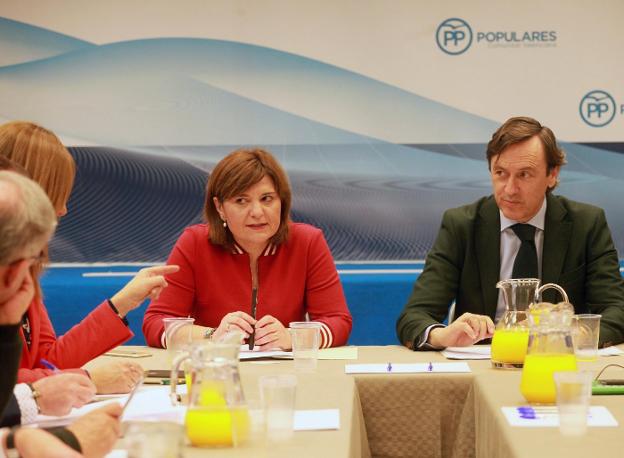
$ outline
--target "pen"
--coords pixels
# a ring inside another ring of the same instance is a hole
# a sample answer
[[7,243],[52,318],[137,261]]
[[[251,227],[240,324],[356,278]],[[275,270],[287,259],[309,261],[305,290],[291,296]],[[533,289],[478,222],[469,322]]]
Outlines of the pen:
[[124,404],[122,408],[122,416],[123,414],[136,393],[143,382],[143,377],[141,377],[137,382],[130,393],[128,398]]
[[543,418],[549,416],[554,416],[558,415],[557,407],[538,407],[534,408],[529,406],[523,406],[515,408],[517,411],[520,418],[530,420]]
[[427,370],[429,371],[427,372],[431,372],[433,371],[433,367],[432,362],[429,362]]
[[[251,303],[251,314],[252,318],[256,319],[257,294],[257,288],[253,288],[252,290]],[[254,329],[249,337],[248,342],[248,346],[249,350],[253,350],[255,342],[255,326],[254,324]]]
[[390,361],[387,366],[387,372],[391,372],[392,370],[392,365]]
[[45,359],[41,358],[43,359],[40,359],[40,363],[48,369],[53,371],[56,372],[60,372],[60,369],[50,362]]

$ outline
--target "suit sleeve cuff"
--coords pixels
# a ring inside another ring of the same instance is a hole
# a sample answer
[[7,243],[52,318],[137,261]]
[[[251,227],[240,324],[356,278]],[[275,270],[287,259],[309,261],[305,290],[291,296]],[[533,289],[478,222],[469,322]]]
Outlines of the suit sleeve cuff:
[[80,444],[73,432],[68,429],[64,427],[58,427],[52,428],[46,430],[55,436],[70,447],[80,453],[82,453],[82,449]]
[[428,343],[429,335],[432,329],[446,327],[441,324],[434,324],[429,326],[425,330],[420,336],[416,338],[415,347],[414,345],[415,350],[442,350],[444,347],[435,347]]

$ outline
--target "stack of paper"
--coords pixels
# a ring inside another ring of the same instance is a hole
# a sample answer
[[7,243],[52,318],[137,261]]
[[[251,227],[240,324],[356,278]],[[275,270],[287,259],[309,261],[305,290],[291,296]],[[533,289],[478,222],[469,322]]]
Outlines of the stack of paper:
[[448,359],[463,360],[472,360],[491,359],[491,345],[471,345],[473,346],[459,347],[448,347],[440,353]]

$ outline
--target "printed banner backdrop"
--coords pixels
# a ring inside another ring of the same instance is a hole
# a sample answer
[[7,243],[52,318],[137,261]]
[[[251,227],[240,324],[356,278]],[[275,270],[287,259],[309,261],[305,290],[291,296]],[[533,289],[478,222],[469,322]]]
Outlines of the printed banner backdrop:
[[491,191],[483,147],[495,129],[509,116],[530,115],[553,129],[569,155],[558,193],[605,208],[619,253],[624,252],[624,215],[619,204],[624,166],[624,63],[615,50],[624,49],[624,2],[543,1],[513,2],[343,1],[338,2],[228,1],[38,2],[13,0],[0,3],[0,121],[27,118],[58,132],[78,162],[78,174],[68,211],[52,243],[52,259],[57,262],[163,262],[184,226],[201,221],[205,179],[216,162],[236,147],[256,145],[271,150],[286,167],[294,190],[293,219],[322,227],[337,261],[423,260],[435,238],[443,210],[470,202]]

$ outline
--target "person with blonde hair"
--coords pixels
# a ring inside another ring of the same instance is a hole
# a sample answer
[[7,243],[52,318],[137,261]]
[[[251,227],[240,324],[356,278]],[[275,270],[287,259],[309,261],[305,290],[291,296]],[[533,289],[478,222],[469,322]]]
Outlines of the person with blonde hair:
[[321,348],[344,345],[350,334],[352,321],[332,256],[321,231],[315,227],[290,221],[291,191],[285,171],[270,153],[258,148],[237,150],[228,155],[217,164],[210,175],[205,196],[204,215],[207,222],[187,228],[174,247],[167,263],[180,265],[180,271],[167,277],[170,286],[156,299],[152,300],[144,316],[143,331],[149,346],[165,347],[163,321],[165,317],[195,317],[194,339],[210,338],[219,339],[230,331],[240,331],[261,349],[277,348],[292,349],[291,338],[287,328],[290,322],[308,320],[320,323]]
[[[87,373],[82,369],[77,369],[94,358],[130,339],[134,335],[128,326],[126,315],[141,304],[147,297],[156,298],[167,285],[164,275],[177,271],[177,266],[159,266],[143,269],[123,288],[111,298],[103,302],[64,335],[57,338],[43,302],[37,278],[47,259],[47,246],[31,269],[38,292],[22,321],[21,334],[23,345],[18,381],[30,383],[54,372],[42,360],[52,363],[61,370]],[[4,156],[23,167],[35,182],[39,183],[50,199],[59,218],[67,214],[67,202],[73,186],[76,170],[74,159],[54,133],[31,122],[15,121],[0,126],[0,156]],[[143,374],[143,370],[138,364],[129,362],[118,362],[96,367],[88,372],[99,393],[129,392]]]

